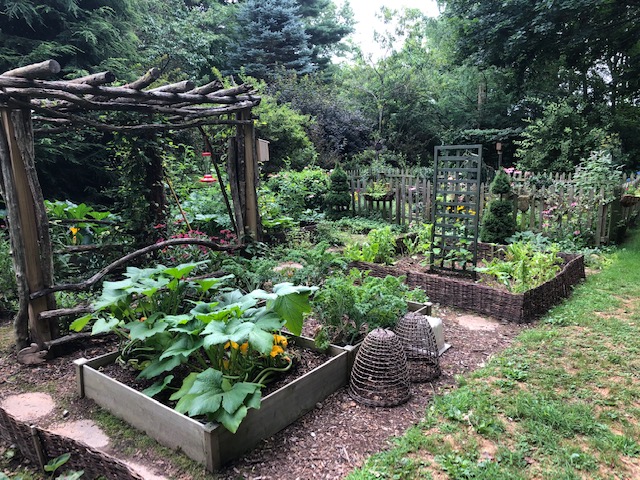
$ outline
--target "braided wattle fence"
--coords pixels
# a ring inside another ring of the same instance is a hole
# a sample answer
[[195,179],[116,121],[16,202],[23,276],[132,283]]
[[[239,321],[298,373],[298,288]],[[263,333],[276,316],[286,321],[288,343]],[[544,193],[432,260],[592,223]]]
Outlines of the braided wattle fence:
[[[559,273],[552,279],[523,293],[514,293],[476,282],[468,278],[461,278],[433,273],[412,271],[391,265],[384,265],[359,261],[351,262],[349,266],[364,271],[368,271],[370,275],[383,278],[388,275],[403,277],[410,288],[420,288],[426,292],[431,302],[472,311],[481,314],[486,314],[498,319],[518,323],[528,323],[545,314],[550,308],[569,296],[573,287],[585,278],[584,256],[576,254],[558,254],[564,260]],[[500,246],[478,243],[478,256],[489,261],[496,255],[501,255]]]
[[30,424],[18,420],[0,407],[0,439],[16,446],[24,457],[34,465],[44,471],[44,466],[51,460],[69,452],[70,458],[60,470],[65,471],[72,470],[79,471],[84,471],[83,479],[104,478],[108,480],[144,480],[141,476],[134,472],[123,462],[74,439],[53,433]]
[[[625,229],[640,212],[640,202],[626,204],[624,194],[628,187],[640,186],[640,177],[637,173],[623,177],[623,183],[614,198],[606,198],[604,189],[579,189],[572,182],[572,174],[556,174],[545,177],[547,181],[537,186],[527,181],[526,173],[510,172],[515,193],[514,200],[517,208],[514,212],[519,230],[543,233],[554,237],[581,236],[590,237],[594,247],[619,239],[619,228]],[[406,170],[390,169],[372,179],[356,171],[348,171],[352,200],[352,212],[361,214],[374,210],[380,211],[384,218],[401,225],[430,221],[433,190],[431,179]],[[372,199],[365,193],[373,181],[387,183],[389,194],[385,198]],[[480,206],[477,214],[481,216],[485,206],[491,199],[488,182],[480,185]]]

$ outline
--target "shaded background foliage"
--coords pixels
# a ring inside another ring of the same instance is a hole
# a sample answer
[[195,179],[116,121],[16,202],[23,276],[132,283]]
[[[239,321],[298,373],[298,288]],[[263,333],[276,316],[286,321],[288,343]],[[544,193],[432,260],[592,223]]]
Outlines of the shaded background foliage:
[[[552,2],[518,0],[492,1],[451,0],[443,3],[443,16],[429,19],[416,10],[396,11],[386,8],[380,15],[396,22],[376,38],[386,53],[382,58],[369,58],[347,41],[356,20],[348,6],[338,8],[332,0],[288,0],[279,2],[246,0],[51,0],[45,4],[31,0],[0,0],[0,67],[4,70],[54,57],[61,63],[66,77],[112,69],[121,83],[133,79],[154,65],[163,71],[159,84],[189,78],[200,84],[218,78],[230,85],[245,78],[259,85],[265,100],[256,111],[258,134],[270,141],[272,162],[262,168],[266,175],[287,166],[298,170],[310,164],[331,168],[338,162],[351,167],[387,162],[395,166],[430,166],[435,145],[458,143],[483,143],[488,164],[497,167],[496,141],[504,143],[504,165],[516,163],[533,171],[572,170],[596,148],[611,152],[614,163],[628,170],[640,167],[640,80],[640,6],[635,3],[603,0],[560,0]],[[37,139],[38,164],[46,196],[114,205],[123,172],[111,167],[123,153],[105,148],[114,139],[109,135],[83,131]],[[198,150],[202,141],[187,134],[179,134],[180,141]],[[347,55],[348,62],[339,62],[339,55]]]

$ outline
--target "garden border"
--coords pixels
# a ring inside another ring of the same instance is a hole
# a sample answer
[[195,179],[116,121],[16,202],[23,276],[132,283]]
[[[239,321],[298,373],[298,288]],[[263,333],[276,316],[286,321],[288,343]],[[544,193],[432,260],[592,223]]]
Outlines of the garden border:
[[[350,352],[346,349],[332,345],[325,351],[330,357],[328,361],[263,398],[260,409],[251,409],[234,435],[221,425],[214,423],[203,423],[180,413],[150,397],[98,371],[99,367],[113,362],[119,353],[115,352],[89,360],[82,358],[75,361],[79,395],[93,400],[100,406],[169,448],[182,450],[187,456],[200,463],[212,472],[251,449],[262,440],[278,432],[314,408],[317,404],[348,383]],[[312,339],[293,336],[295,343],[303,347],[318,351]]]
[[[389,275],[406,277],[405,281],[410,287],[423,289],[427,294],[431,302],[472,311],[477,313],[489,315],[498,319],[518,323],[528,323],[545,314],[550,308],[569,296],[573,287],[586,277],[583,255],[559,253],[564,262],[560,272],[552,279],[537,287],[520,294],[511,293],[470,281],[438,274],[413,272],[392,266],[356,261],[350,263],[350,267],[369,271],[372,276],[382,277]],[[500,246],[479,243],[479,256],[481,251],[492,256],[498,253]]]
[[92,447],[80,441],[54,433],[25,421],[18,420],[1,407],[0,409],[0,438],[17,446],[23,456],[43,472],[46,464],[50,461],[66,453],[71,453],[70,459],[64,464],[65,469],[82,470],[87,478],[104,478],[108,480],[143,480],[143,478],[122,461],[106,453]]

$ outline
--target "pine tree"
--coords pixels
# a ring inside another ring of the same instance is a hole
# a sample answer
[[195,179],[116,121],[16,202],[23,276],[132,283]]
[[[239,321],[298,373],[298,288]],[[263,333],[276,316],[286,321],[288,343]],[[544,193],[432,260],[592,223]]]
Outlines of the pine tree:
[[339,43],[342,39],[354,31],[353,22],[353,13],[348,5],[338,11],[334,2],[330,0],[297,0],[299,7],[299,12],[305,25],[306,32],[309,36],[308,43],[312,51],[311,56],[312,63],[322,70],[330,64],[332,55],[345,47]]
[[311,51],[308,45],[308,35],[305,30],[305,26],[298,11],[298,4],[293,0],[248,0],[238,8],[237,19],[238,30],[235,43],[230,46],[230,64],[237,71],[243,68],[246,74],[263,79],[269,79],[280,67],[302,74],[313,72],[314,67],[311,61]]

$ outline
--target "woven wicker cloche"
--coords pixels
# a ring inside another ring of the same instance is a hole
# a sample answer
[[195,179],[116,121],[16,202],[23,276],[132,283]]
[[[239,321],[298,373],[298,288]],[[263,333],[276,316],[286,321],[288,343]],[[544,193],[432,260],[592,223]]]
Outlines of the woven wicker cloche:
[[370,332],[365,338],[356,356],[350,379],[349,393],[354,400],[369,406],[391,407],[404,403],[410,398],[410,383],[408,373],[406,356],[401,343],[396,334],[390,330],[378,328]]
[[441,373],[439,362],[439,351],[435,334],[428,320],[428,317],[415,312],[409,312],[398,321],[395,332],[400,340],[407,358],[408,369],[410,381],[415,382],[424,382],[432,380],[438,377]]

